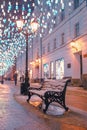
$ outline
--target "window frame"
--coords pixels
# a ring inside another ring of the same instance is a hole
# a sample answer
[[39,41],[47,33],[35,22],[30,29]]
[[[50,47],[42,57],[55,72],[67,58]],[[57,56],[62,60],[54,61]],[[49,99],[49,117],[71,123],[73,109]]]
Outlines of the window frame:
[[79,36],[80,34],[80,25],[78,21],[75,25],[75,35],[74,33],[75,37],[75,38]]
[[63,45],[65,42],[65,35],[64,31],[61,35],[61,44]]
[[57,48],[57,44],[56,40],[57,42],[56,38],[54,38],[53,47],[53,49],[56,49]]
[[42,49],[42,55],[46,54],[45,53],[45,46],[43,46]]
[[47,52],[50,52],[50,43],[48,43],[47,50]]

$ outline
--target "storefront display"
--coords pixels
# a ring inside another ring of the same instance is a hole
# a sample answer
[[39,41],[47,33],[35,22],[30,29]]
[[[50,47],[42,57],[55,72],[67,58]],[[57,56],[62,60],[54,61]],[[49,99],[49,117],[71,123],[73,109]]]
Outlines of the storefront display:
[[54,63],[52,61],[50,64],[50,75],[51,79],[54,78]]
[[44,64],[43,66],[44,70],[44,78],[48,78],[49,76],[49,65],[48,64]]
[[60,60],[59,58],[56,62],[56,79],[62,79],[64,76],[64,59],[62,57]]

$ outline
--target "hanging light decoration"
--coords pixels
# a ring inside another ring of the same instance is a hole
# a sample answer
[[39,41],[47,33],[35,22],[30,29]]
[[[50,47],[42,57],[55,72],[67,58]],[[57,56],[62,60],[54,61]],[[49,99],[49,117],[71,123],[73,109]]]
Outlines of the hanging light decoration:
[[30,21],[30,17],[32,12],[34,8],[33,6],[34,0],[30,1],[30,2],[26,0],[22,0],[20,3],[20,0],[14,1],[16,0],[7,0],[9,1],[5,0],[0,0],[0,75],[3,75],[9,68],[10,67],[13,65],[14,65],[15,60],[15,56],[19,56],[18,55],[22,49],[23,52],[25,48],[25,37],[21,34],[18,33],[18,28],[17,30],[15,20],[19,19],[20,18],[24,20],[29,23]]
[[[49,30],[46,32],[51,33],[54,28],[54,26],[58,20],[56,20],[56,19],[61,12],[60,11],[60,10],[64,10],[65,9],[64,0],[54,0],[56,1],[52,0],[36,0],[36,4],[39,11],[37,11],[41,13],[40,14],[38,18],[39,19],[39,23],[41,28],[41,34],[39,35],[42,35],[43,34],[44,36],[45,30]],[[34,16],[37,15],[35,11],[34,14],[35,12]]]
[[[4,62],[4,71],[7,71],[10,66],[14,64],[14,58],[16,55],[17,57],[20,52],[25,50],[26,43],[24,35],[22,33],[18,33],[18,29],[16,26],[16,21],[21,18],[24,22],[25,23],[24,28],[28,28],[29,32],[30,31],[30,27],[29,25],[31,22],[31,14],[32,16],[32,17],[37,18],[39,25],[41,28],[40,36],[41,38],[44,34],[46,29],[47,31],[48,29],[48,33],[50,33],[53,31],[54,25],[55,25],[57,20],[57,23],[59,19],[56,20],[56,19],[65,8],[64,0],[34,0],[30,1],[26,0],[6,0],[0,0],[0,63]],[[71,7],[72,5],[72,1],[74,0],[69,0],[68,2],[68,6]],[[34,8],[36,8],[37,6],[38,10],[37,12],[35,10],[33,13]],[[0,71],[0,76],[2,72],[1,73],[1,68]],[[38,12],[38,16],[36,13]],[[4,61],[3,59],[4,56]]]

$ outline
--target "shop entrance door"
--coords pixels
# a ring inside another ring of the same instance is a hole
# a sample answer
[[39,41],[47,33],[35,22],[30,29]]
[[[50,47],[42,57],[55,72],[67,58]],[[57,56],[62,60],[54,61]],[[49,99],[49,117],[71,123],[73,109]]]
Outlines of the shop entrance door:
[[78,55],[80,56],[80,79],[82,80],[83,69],[82,60],[82,54]]

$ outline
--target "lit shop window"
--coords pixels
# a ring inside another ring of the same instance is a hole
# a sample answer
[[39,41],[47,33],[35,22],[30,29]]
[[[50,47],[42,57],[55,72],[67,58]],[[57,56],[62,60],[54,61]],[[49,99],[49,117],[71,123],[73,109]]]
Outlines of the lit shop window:
[[54,78],[54,63],[52,61],[50,64],[50,75],[51,79]]
[[60,60],[59,58],[56,62],[56,79],[62,79],[64,76],[64,59],[62,57]]
[[48,64],[44,64],[43,66],[44,72],[44,78],[46,78],[44,79],[49,78],[49,65]]

